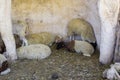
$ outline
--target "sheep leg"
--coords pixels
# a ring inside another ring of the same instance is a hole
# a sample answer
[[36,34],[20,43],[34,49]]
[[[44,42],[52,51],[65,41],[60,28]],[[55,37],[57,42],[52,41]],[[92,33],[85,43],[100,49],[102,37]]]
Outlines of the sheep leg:
[[119,0],[99,0],[99,13],[101,21],[101,39],[100,50],[100,54],[99,61],[103,64],[105,64],[110,63],[113,57],[114,46],[115,42],[115,31],[117,30],[115,30],[117,22],[118,15],[119,11]]

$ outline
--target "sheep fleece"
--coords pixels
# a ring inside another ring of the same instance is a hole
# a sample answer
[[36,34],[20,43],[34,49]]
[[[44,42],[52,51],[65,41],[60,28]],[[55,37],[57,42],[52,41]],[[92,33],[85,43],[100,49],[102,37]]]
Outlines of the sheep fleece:
[[48,45],[52,43],[54,41],[55,37],[54,35],[48,32],[42,32],[40,33],[36,33],[28,35],[26,37],[28,41],[29,46],[31,44],[44,44]]
[[75,44],[74,48],[77,53],[78,53],[82,52],[84,56],[91,56],[93,54],[94,50],[94,49],[91,44],[90,44],[87,42],[83,41],[79,41],[75,40]]
[[18,58],[22,59],[26,58],[27,59],[43,59],[47,57],[51,54],[51,49],[47,46],[43,44],[36,44],[34,45],[24,46],[17,49],[17,52]]
[[77,33],[77,34],[81,35],[82,39],[82,40],[86,40],[90,42],[95,42],[96,41],[93,29],[92,28],[91,24],[90,24],[86,21],[84,19],[76,18],[74,19],[72,19],[68,24],[68,34],[69,36],[73,34],[73,32]]

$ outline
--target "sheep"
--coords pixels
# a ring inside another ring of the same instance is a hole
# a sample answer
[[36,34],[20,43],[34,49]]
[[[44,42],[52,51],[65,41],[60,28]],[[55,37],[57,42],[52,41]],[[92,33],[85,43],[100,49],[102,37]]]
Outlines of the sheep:
[[33,44],[35,45],[24,46],[17,49],[17,53],[18,59],[39,59],[37,60],[43,59],[47,57],[51,54],[51,50],[47,45],[41,44]]
[[[84,56],[88,56],[89,57],[94,53],[94,49],[92,45],[85,41],[71,40],[73,41],[67,42],[61,42],[58,46],[57,44],[57,49],[60,49],[60,47],[63,48],[65,48],[69,51],[73,51],[74,53],[74,51],[78,53],[82,53]],[[62,43],[62,47],[61,45]],[[60,46],[59,47],[59,45],[60,45]]]
[[[82,41],[82,40],[81,36],[75,33],[74,32],[71,36],[63,37],[60,36],[55,39],[55,42],[57,45],[56,49],[59,49],[63,47],[64,45],[64,43],[66,43],[70,42],[74,40],[77,40]],[[95,50],[97,45],[96,42],[94,43],[90,43],[93,47]],[[86,40],[86,42],[87,42],[87,41]],[[89,42],[88,41],[88,43],[89,43]]]
[[4,75],[9,73],[11,71],[9,67],[9,65],[7,59],[4,55],[0,54],[0,75]]
[[60,36],[55,38],[55,44],[57,45],[56,48],[58,51],[59,49],[64,47],[65,43],[71,42],[73,40],[83,40],[80,38],[82,37],[78,35],[73,33],[73,35],[64,37]]
[[67,29],[68,29],[67,34],[69,36],[73,35],[73,33],[77,33],[76,34],[80,35],[83,41],[87,41],[91,43],[95,43],[96,41],[93,29],[91,25],[92,24],[90,24],[86,21],[83,19],[77,18],[75,18],[73,19],[68,22]]
[[52,45],[54,42],[56,37],[60,37],[56,35],[48,32],[42,32],[40,33],[36,33],[27,35],[26,38],[28,41],[29,46],[30,45],[33,44],[39,44],[39,43],[47,45],[52,46]]
[[22,46],[27,46],[28,44],[27,39],[25,37],[26,33],[28,29],[28,24],[24,21],[16,20],[18,21],[13,21],[13,33],[18,35],[20,38],[21,41],[22,39]]
[[91,57],[90,56],[94,53],[94,49],[92,45],[85,41],[82,41],[74,40],[69,43],[68,44],[67,48],[70,50],[74,49],[76,51],[74,52],[81,53],[85,56]]

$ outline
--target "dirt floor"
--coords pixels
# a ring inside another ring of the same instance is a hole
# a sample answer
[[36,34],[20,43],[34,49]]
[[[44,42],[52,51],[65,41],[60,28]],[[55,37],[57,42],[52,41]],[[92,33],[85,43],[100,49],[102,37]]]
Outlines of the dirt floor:
[[0,76],[0,80],[106,80],[102,78],[102,73],[107,66],[108,65],[100,66],[98,61],[99,53],[97,51],[91,56],[93,57],[85,57],[80,54],[75,53],[71,53],[67,51],[63,50],[59,50],[52,49],[52,54],[48,58],[41,60],[18,60],[10,65],[12,71],[7,75],[3,76]]

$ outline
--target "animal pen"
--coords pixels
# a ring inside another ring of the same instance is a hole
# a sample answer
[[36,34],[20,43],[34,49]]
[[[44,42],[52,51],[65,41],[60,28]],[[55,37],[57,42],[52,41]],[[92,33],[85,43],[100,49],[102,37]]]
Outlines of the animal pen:
[[[106,80],[105,78],[112,80],[116,79],[119,80],[120,78],[119,73],[120,69],[119,65],[120,57],[119,45],[120,41],[119,34],[120,33],[119,29],[119,14],[120,0],[115,0],[117,1],[111,0],[5,0],[0,2],[0,35],[1,33],[0,40],[0,54],[1,52],[0,59],[0,80]],[[113,64],[110,66],[111,62]]]

